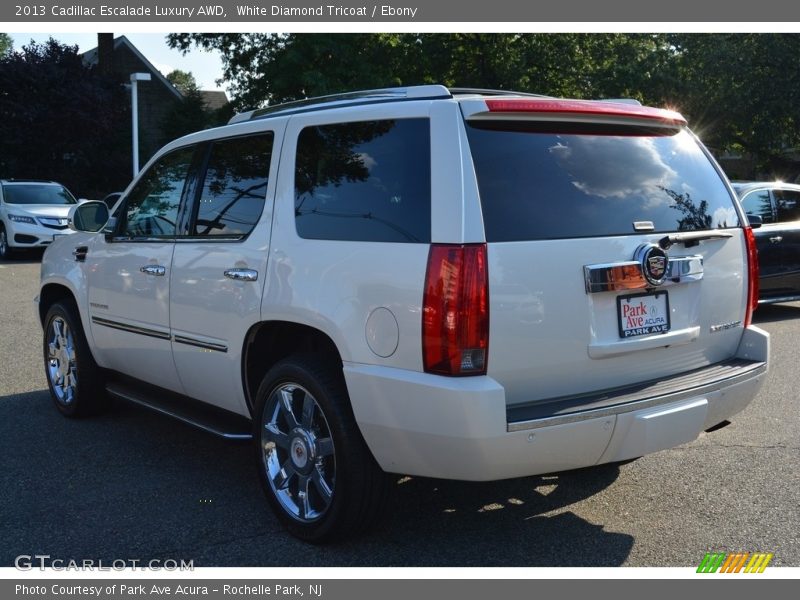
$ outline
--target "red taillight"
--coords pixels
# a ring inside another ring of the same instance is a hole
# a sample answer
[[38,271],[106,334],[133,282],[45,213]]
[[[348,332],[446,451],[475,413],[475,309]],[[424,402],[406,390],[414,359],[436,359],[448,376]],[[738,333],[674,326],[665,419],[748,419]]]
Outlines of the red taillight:
[[753,312],[758,307],[759,291],[759,274],[758,255],[755,237],[752,228],[748,226],[744,228],[747,253],[748,267],[748,286],[747,305],[744,322],[745,328],[751,324]]
[[424,370],[430,373],[455,376],[468,375],[481,375],[486,373],[488,355],[489,313],[487,262],[486,244],[460,245],[432,244],[430,248],[423,300],[422,346]]
[[651,120],[677,126],[686,126],[686,121],[680,113],[669,110],[624,103],[582,100],[570,100],[539,98],[511,98],[509,99],[487,99],[486,104],[489,112],[511,112],[554,113],[615,116]]

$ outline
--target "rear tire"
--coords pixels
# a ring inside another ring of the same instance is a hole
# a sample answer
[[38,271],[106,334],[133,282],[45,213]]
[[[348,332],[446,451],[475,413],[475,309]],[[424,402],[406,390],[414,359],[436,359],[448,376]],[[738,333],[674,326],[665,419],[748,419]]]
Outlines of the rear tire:
[[375,524],[383,516],[391,480],[378,466],[362,437],[354,418],[341,370],[313,355],[294,355],[274,365],[266,375],[257,393],[254,426],[254,446],[260,481],[271,508],[290,533],[303,540],[314,543],[329,542],[356,534]]
[[53,304],[48,311],[44,321],[43,354],[45,372],[51,396],[59,412],[68,417],[80,417],[99,414],[108,408],[109,401],[105,391],[105,374],[95,361],[88,346],[75,305],[71,302],[64,301]]

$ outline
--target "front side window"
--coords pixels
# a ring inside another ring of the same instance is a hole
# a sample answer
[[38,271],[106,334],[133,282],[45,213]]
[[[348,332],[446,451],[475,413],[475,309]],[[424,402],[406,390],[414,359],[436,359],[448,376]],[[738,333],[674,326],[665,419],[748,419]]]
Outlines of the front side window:
[[427,118],[369,121],[307,127],[302,130],[298,140],[295,179],[295,215],[297,231],[300,237],[314,239],[413,243],[430,241],[431,212],[430,126]]
[[128,237],[174,237],[176,232],[176,221],[187,176],[190,169],[195,150],[193,146],[174,151],[162,157],[142,176],[128,195],[125,207],[125,220],[120,233]]
[[192,234],[198,236],[213,236],[241,237],[250,233],[261,216],[265,203],[274,133],[270,133],[218,141],[212,144],[205,176],[198,204],[197,215]]
[[778,189],[773,191],[776,203],[777,222],[788,222],[800,220],[800,192],[792,190],[782,190]]
[[760,216],[763,223],[773,223],[775,219],[773,212],[770,195],[768,190],[756,190],[745,195],[742,199],[742,205],[746,214],[751,215]]
[[73,205],[78,202],[71,193],[64,186],[49,184],[25,183],[12,183],[4,186],[3,191],[4,201],[9,204],[24,205]]

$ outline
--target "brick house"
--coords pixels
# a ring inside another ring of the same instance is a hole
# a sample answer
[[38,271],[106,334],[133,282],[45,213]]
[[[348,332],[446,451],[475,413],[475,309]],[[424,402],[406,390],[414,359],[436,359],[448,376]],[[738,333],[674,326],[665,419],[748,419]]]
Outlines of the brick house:
[[[152,80],[138,83],[139,139],[139,163],[142,167],[155,152],[171,139],[163,132],[163,125],[167,116],[185,99],[182,94],[124,35],[115,38],[109,33],[98,33],[98,46],[82,54],[84,64],[95,65],[103,71],[117,76],[121,84],[129,84],[131,73],[149,73]],[[205,102],[215,108],[226,105],[228,101],[224,92],[200,92],[211,96]]]

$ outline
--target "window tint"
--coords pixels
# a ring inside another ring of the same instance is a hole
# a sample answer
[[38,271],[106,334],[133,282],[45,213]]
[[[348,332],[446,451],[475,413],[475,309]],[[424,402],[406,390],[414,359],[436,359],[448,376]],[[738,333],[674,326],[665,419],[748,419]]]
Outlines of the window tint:
[[689,231],[738,226],[738,217],[732,200],[722,180],[692,136],[684,130],[672,136],[637,130],[617,130],[612,133],[592,134],[580,132],[558,133],[558,125],[547,124],[548,132],[535,129],[543,126],[504,122],[467,125],[468,137],[479,184],[487,241],[507,241],[588,237],[634,234],[634,221],[651,221],[656,232]]
[[125,207],[125,220],[121,233],[133,237],[171,237],[175,235],[177,216],[186,178],[193,158],[194,146],[177,150],[162,157],[145,173],[128,195]]
[[777,221],[781,222],[796,221],[800,220],[800,192],[792,190],[772,190],[775,197],[777,214]]
[[193,235],[210,236],[244,236],[251,232],[262,213],[266,196],[271,154],[274,134],[270,133],[215,142],[212,146],[198,206]]
[[428,119],[404,119],[360,122],[310,127],[302,130],[299,136],[295,180],[296,191],[295,214],[298,234],[303,238],[387,242],[430,242],[430,136]]
[[744,196],[742,200],[742,205],[746,214],[760,216],[762,219],[763,223],[773,223],[775,220],[773,213],[769,191],[767,190],[758,190],[749,193]]

